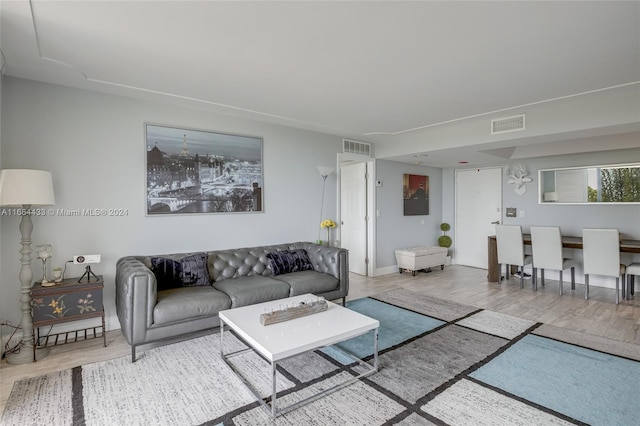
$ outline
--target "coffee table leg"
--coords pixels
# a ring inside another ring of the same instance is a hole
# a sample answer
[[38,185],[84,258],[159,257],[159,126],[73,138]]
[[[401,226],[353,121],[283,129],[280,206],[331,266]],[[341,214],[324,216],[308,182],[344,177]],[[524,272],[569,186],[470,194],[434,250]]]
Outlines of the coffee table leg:
[[222,319],[220,319],[220,351],[221,357],[225,358],[224,357],[223,344],[224,324],[224,323]]
[[378,349],[378,329],[377,327],[374,331],[374,368],[376,372],[379,371]]
[[271,406],[272,416],[275,417],[276,415],[276,401],[277,393],[276,388],[277,366],[276,362],[274,360],[272,363],[272,397]]

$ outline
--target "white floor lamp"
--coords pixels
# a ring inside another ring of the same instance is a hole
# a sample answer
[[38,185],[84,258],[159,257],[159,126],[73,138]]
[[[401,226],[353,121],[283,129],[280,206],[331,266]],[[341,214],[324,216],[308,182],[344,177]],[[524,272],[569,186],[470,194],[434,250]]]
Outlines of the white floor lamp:
[[[323,219],[323,213],[324,201],[326,182],[327,177],[334,171],[334,167],[322,166],[316,166],[319,172],[323,179],[323,185],[321,202],[320,215],[320,223]],[[319,230],[318,240],[319,242],[321,238],[320,234],[321,230]]]
[[33,282],[33,275],[31,267],[31,236],[33,228],[31,217],[33,206],[55,205],[53,186],[51,173],[46,171],[22,169],[6,169],[0,171],[0,206],[15,208],[15,214],[21,216],[20,226],[21,240],[21,267],[19,276],[21,284],[21,318],[22,340],[18,351],[7,355],[6,359],[9,364],[23,364],[34,361],[34,354],[36,359],[44,357],[47,353],[42,350],[34,351],[34,347],[31,308],[31,289]]

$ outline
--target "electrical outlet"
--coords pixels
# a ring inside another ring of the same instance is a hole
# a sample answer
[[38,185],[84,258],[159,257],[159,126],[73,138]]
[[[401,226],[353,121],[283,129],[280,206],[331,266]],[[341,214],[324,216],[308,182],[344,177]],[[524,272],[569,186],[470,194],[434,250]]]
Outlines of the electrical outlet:
[[525,211],[521,209],[519,213],[519,217],[523,218],[524,216],[525,218]]
[[507,207],[506,210],[506,217],[516,217],[517,208]]

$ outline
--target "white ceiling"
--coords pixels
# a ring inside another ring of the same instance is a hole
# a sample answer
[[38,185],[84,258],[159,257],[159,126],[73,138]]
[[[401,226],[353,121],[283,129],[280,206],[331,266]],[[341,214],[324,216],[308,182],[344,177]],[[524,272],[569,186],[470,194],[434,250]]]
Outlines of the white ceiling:
[[[20,1],[2,1],[1,42],[5,75],[154,100],[163,100],[253,119],[329,133],[382,146],[398,143],[398,134],[405,139],[422,129],[432,128],[498,112],[505,114],[517,107],[550,104],[559,99],[640,84],[640,2],[580,2],[431,2],[375,1],[322,2],[174,1]],[[426,142],[412,152],[402,151],[387,158],[442,167],[456,165],[461,158],[473,164],[487,164],[499,158],[512,158],[517,148],[502,139],[500,144],[442,149]],[[559,137],[549,137],[518,141],[519,146],[549,143]],[[610,134],[637,132],[640,126],[608,128]],[[566,149],[576,141],[576,134],[564,136]],[[640,125],[640,99],[637,121]]]

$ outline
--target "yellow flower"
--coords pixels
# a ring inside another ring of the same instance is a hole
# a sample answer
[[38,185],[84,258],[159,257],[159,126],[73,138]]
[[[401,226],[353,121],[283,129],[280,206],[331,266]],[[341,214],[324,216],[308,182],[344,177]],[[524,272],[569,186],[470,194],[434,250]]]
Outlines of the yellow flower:
[[336,224],[333,220],[329,219],[325,219],[327,220],[323,220],[320,225],[322,229],[327,228],[335,228],[336,226]]
[[62,313],[63,309],[62,311],[62,307],[56,307],[54,310],[54,314],[58,314]]
[[51,303],[48,306],[56,308],[58,304],[58,301],[53,299],[52,299]]

